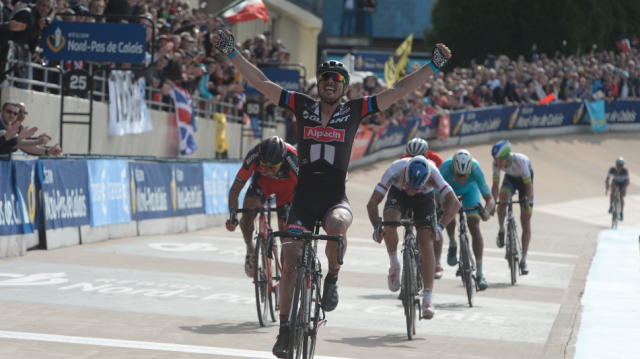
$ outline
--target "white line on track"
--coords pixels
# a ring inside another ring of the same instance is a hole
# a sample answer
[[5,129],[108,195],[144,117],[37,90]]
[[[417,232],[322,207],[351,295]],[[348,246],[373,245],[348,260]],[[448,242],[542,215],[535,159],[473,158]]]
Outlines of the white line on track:
[[[266,358],[270,359],[274,358],[273,354],[269,352],[249,350],[234,349],[213,347],[197,346],[148,342],[95,338],[30,333],[22,332],[0,331],[0,338],[30,340],[73,344],[90,345],[125,348],[177,352],[218,355],[238,357],[255,358]],[[342,359],[338,358],[321,356],[315,356],[316,358],[325,359]]]

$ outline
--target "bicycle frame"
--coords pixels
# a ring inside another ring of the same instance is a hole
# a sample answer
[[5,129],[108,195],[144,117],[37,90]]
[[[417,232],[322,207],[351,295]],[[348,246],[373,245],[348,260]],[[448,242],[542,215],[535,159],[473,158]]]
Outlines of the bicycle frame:
[[[515,203],[528,205],[528,201],[527,197],[524,197],[517,201],[497,201],[495,205],[507,205],[508,210],[507,213],[507,229],[505,245],[506,254],[506,258],[509,263],[511,271],[511,281],[514,286],[516,282],[516,277],[515,266],[519,267],[518,274],[522,276],[522,268],[520,268],[520,255],[522,251],[521,243],[517,234],[516,223],[514,218],[512,205]],[[515,242],[513,245],[511,242],[511,236],[509,235],[511,230],[513,230],[513,235]],[[513,246],[515,250],[515,253],[510,253],[510,248]]]

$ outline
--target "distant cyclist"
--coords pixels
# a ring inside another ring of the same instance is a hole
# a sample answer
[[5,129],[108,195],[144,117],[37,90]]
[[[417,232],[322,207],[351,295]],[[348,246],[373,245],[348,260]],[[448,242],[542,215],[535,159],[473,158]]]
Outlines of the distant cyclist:
[[[439,170],[443,161],[441,156],[434,152],[428,149],[428,143],[425,139],[415,138],[407,143],[406,149],[406,153],[399,158],[415,157],[421,155],[434,163]],[[436,263],[436,267],[434,277],[438,279],[442,278],[443,272],[441,262],[441,258],[443,245],[443,241],[436,241],[434,245],[434,250]],[[437,200],[436,205],[439,211],[441,209],[439,200]],[[439,195],[436,194],[435,198],[439,199]]]
[[[287,211],[293,197],[293,192],[298,180],[298,158],[296,150],[276,135],[265,140],[248,152],[232,186],[229,193],[229,209],[232,205],[238,210],[238,197],[246,183],[254,174],[244,199],[243,208],[253,208],[262,207],[268,197],[272,194],[276,194],[276,200],[278,223],[279,230],[283,230],[287,217]],[[245,261],[245,274],[253,279],[254,265],[254,246],[253,239],[255,214],[243,213],[240,224],[247,250]],[[230,223],[228,219],[226,226],[229,231],[235,231],[237,223]]]
[[[623,221],[623,212],[625,203],[624,198],[626,194],[626,190],[630,183],[630,179],[628,171],[624,166],[625,162],[623,158],[621,157],[616,160],[616,167],[611,167],[607,175],[605,183],[607,192],[611,188],[615,187],[619,189],[620,195],[620,203],[621,207],[620,214],[620,221]],[[614,191],[611,191],[610,198],[610,202],[609,213],[612,213],[612,209],[614,198]],[[610,187],[609,181],[612,177],[611,185]]]
[[[325,61],[316,70],[318,99],[293,91],[288,91],[268,79],[263,72],[238,53],[235,47],[235,39],[230,31],[219,30],[211,42],[218,50],[227,56],[243,78],[274,103],[293,112],[297,120],[298,150],[300,166],[298,182],[285,228],[286,231],[312,231],[316,221],[321,221],[326,234],[334,236],[344,235],[344,255],[348,246],[347,230],[354,220],[346,194],[345,180],[356,133],[363,119],[388,108],[394,103],[414,91],[444,66],[452,56],[450,50],[442,44],[437,44],[432,51],[432,60],[424,66],[401,79],[393,86],[374,96],[367,96],[345,102],[341,101],[349,90],[350,76],[346,66],[338,61]],[[280,286],[280,325],[278,338],[272,350],[275,357],[287,358],[290,328],[289,312],[295,284],[295,264],[302,244],[298,241],[283,248],[284,265]],[[321,307],[326,313],[337,309],[339,301],[337,280],[341,266],[337,260],[337,243],[331,242],[324,247],[328,262],[328,272],[324,281]]]
[[[483,273],[483,257],[484,243],[480,228],[480,219],[487,222],[495,205],[494,200],[479,163],[472,157],[468,151],[461,149],[452,156],[445,160],[440,169],[443,178],[452,188],[456,195],[462,196],[462,207],[469,208],[481,203],[482,199],[486,200],[483,211],[467,212],[467,223],[473,242],[473,250],[477,266],[476,277],[480,290],[485,290],[489,286]],[[455,231],[456,223],[454,219],[446,228],[450,239],[447,262],[451,266],[457,265],[457,244],[455,238]]]
[[[527,196],[529,204],[521,204],[521,213],[520,217],[522,228],[522,243],[523,249],[520,267],[523,275],[528,274],[528,269],[526,263],[526,259],[531,237],[531,219],[534,201],[533,176],[532,166],[528,157],[519,153],[511,153],[511,145],[509,141],[504,140],[495,144],[492,149],[493,163],[493,183],[491,192],[494,198],[498,198],[498,184],[500,180],[500,170],[506,173],[500,189],[499,201],[509,201],[516,190],[518,191],[520,200]],[[506,215],[507,205],[498,205],[498,218],[500,227],[497,239],[497,246],[501,248],[505,245],[505,237],[504,222]]]
[[407,143],[406,150],[406,154],[404,154],[399,158],[414,157],[420,155],[424,156],[425,158],[434,162],[437,168],[440,168],[443,162],[443,158],[436,153],[428,149],[428,143],[425,139],[415,138]]
[[[384,221],[399,221],[405,216],[407,208],[413,208],[414,220],[426,220],[435,214],[434,188],[438,190],[444,197],[446,209],[441,222],[437,223],[437,227],[434,232],[423,223],[416,227],[418,242],[422,258],[422,274],[424,285],[422,308],[422,317],[429,320],[434,316],[435,311],[432,301],[432,295],[434,282],[435,262],[433,246],[433,241],[441,241],[443,231],[446,225],[454,219],[460,204],[450,187],[443,179],[435,165],[422,156],[396,160],[385,172],[381,181],[377,185],[367,205],[370,220],[374,227],[377,226],[379,215],[378,206],[388,192],[387,201],[385,202],[383,216]],[[375,241],[379,242],[384,238],[390,260],[390,266],[388,278],[389,289],[394,292],[400,290],[400,279],[401,267],[397,254],[398,238],[397,229],[387,227],[376,237],[376,231],[373,235]]]

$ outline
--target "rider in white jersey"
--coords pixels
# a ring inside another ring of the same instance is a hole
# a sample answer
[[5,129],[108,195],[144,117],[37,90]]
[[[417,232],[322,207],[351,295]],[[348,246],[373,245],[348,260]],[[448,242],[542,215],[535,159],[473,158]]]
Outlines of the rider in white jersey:
[[[396,161],[389,167],[376,187],[367,205],[370,221],[376,228],[379,216],[378,207],[388,192],[383,214],[384,221],[400,221],[405,215],[407,208],[413,208],[414,221],[423,221],[416,224],[417,237],[422,259],[422,276],[424,285],[422,307],[422,317],[429,320],[434,316],[435,311],[432,301],[432,294],[435,270],[434,241],[439,241],[442,237],[442,233],[446,225],[454,219],[460,205],[450,186],[444,180],[435,164],[422,156],[418,156],[411,158],[404,158]],[[381,233],[374,232],[374,241],[379,242],[384,238],[390,260],[390,267],[388,280],[389,289],[394,292],[400,289],[400,274],[401,266],[397,256],[398,236],[396,228],[385,227]],[[433,232],[424,221],[435,215],[434,187],[444,197],[446,211]]]
[[[493,168],[493,177],[492,194],[494,198],[498,198],[498,185],[500,178],[500,170],[506,173],[500,189],[499,201],[508,201],[517,190],[520,201],[526,196],[529,204],[521,203],[521,213],[520,217],[522,228],[522,242],[523,250],[520,266],[523,275],[528,274],[528,269],[526,263],[527,254],[531,237],[531,219],[534,201],[533,178],[533,171],[529,158],[523,154],[517,153],[511,153],[511,145],[508,141],[504,140],[497,143],[492,149],[492,156],[494,157]],[[504,239],[505,235],[504,226],[504,220],[506,216],[507,205],[498,205],[498,218],[500,227],[497,239],[497,244],[501,249],[504,245]]]

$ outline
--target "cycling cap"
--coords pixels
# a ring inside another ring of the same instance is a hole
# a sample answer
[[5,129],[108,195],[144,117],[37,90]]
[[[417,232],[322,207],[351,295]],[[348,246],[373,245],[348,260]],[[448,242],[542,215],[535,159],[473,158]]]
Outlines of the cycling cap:
[[405,169],[404,176],[405,183],[412,188],[418,189],[426,185],[429,179],[431,174],[431,170],[429,165],[425,157],[419,155],[413,158],[407,165]]
[[625,163],[624,159],[623,157],[619,157],[616,161],[616,165],[624,165]]
[[465,175],[470,173],[473,165],[473,161],[472,157],[468,151],[464,150],[459,150],[454,154],[453,159],[453,168],[455,173]]
[[285,143],[282,139],[277,136],[273,136],[263,141],[260,146],[259,151],[259,157],[261,162],[268,165],[276,165],[282,163],[284,160],[286,152],[286,147]]
[[509,141],[507,140],[502,140],[494,145],[491,152],[492,153],[492,157],[497,158],[506,158],[509,154],[511,150],[511,145]]
[[342,63],[338,61],[325,61],[317,68],[316,77],[325,72],[336,72],[342,75],[345,79],[345,84],[348,85],[350,81],[350,76],[348,72],[347,67]]
[[406,147],[406,151],[409,156],[414,157],[420,155],[424,155],[428,149],[428,144],[426,140],[418,138],[415,138],[408,142]]

